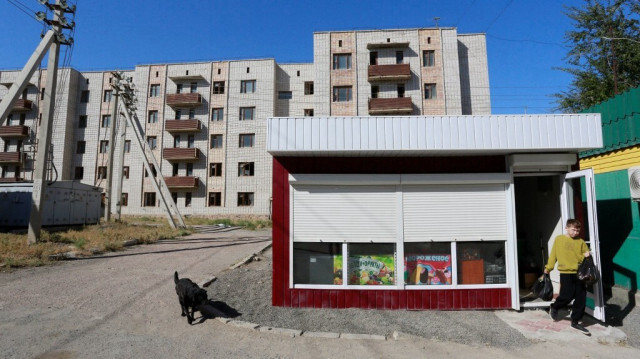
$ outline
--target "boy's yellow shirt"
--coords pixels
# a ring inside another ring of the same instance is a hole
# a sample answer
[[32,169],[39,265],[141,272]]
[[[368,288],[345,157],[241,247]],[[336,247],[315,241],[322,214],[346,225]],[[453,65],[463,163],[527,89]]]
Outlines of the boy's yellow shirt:
[[559,235],[555,239],[548,262],[545,268],[549,271],[553,270],[553,269],[557,260],[558,264],[558,269],[560,273],[571,274],[577,273],[578,266],[584,260],[584,253],[588,252],[589,249],[584,240],[580,238],[573,239],[566,235]]

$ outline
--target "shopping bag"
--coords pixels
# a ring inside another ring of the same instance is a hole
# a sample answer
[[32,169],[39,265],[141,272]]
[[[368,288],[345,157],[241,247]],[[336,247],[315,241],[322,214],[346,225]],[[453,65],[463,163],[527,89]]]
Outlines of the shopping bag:
[[581,263],[578,268],[577,275],[578,279],[582,281],[587,285],[592,285],[596,283],[599,279],[599,275],[597,269],[593,260],[591,256],[584,259]]
[[538,279],[531,288],[531,292],[537,297],[545,301],[550,301],[553,297],[553,286],[549,274],[544,274],[538,278]]

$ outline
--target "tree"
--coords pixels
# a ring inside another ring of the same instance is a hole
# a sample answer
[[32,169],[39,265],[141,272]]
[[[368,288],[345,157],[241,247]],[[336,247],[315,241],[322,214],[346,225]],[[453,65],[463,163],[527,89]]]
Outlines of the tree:
[[569,66],[559,69],[573,75],[573,80],[568,90],[554,94],[559,110],[566,112],[580,112],[619,93],[640,85],[640,5],[637,0],[586,0],[582,7],[571,6],[567,7],[566,15],[573,20],[575,29],[566,32],[564,40],[572,46],[565,58]]

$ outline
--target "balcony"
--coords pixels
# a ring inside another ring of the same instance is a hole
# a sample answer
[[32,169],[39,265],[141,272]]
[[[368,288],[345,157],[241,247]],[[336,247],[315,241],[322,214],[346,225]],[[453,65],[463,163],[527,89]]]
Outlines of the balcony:
[[196,148],[163,148],[163,159],[170,161],[195,161],[199,159],[200,151]]
[[368,79],[371,83],[371,81],[405,81],[411,79],[411,72],[409,64],[393,64],[391,65],[369,65],[368,70]]
[[23,99],[17,99],[12,109],[12,112],[27,112],[31,110],[32,108],[32,102],[31,100]]
[[16,125],[12,126],[0,126],[0,138],[24,138],[29,136],[29,127],[22,125]]
[[172,133],[181,133],[198,132],[201,128],[201,124],[199,120],[191,119],[193,120],[165,120],[165,131]]
[[409,46],[409,42],[392,42],[388,40],[387,42],[373,43],[368,43],[367,45],[367,49],[372,50],[372,49],[391,48],[408,48]]
[[202,103],[202,96],[198,93],[181,93],[177,94],[167,94],[166,101],[167,105],[176,108],[191,108],[200,106]]
[[196,190],[199,185],[199,181],[198,177],[190,176],[175,176],[171,177],[165,177],[164,179],[167,185],[170,190]]
[[19,165],[23,163],[25,158],[26,158],[26,153],[18,152],[0,152],[0,164],[15,165]]
[[369,99],[368,108],[370,115],[389,114],[411,114],[413,111],[412,102],[410,97],[404,97],[400,98],[375,98]]
[[19,177],[9,177],[5,178],[0,178],[0,183],[10,183],[23,182],[24,180],[23,178]]

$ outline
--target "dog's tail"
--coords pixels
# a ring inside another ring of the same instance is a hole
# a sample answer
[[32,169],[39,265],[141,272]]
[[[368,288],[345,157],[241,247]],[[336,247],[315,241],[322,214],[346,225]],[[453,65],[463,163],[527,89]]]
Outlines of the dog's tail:
[[179,280],[177,271],[175,271],[174,274],[174,282],[177,284]]

